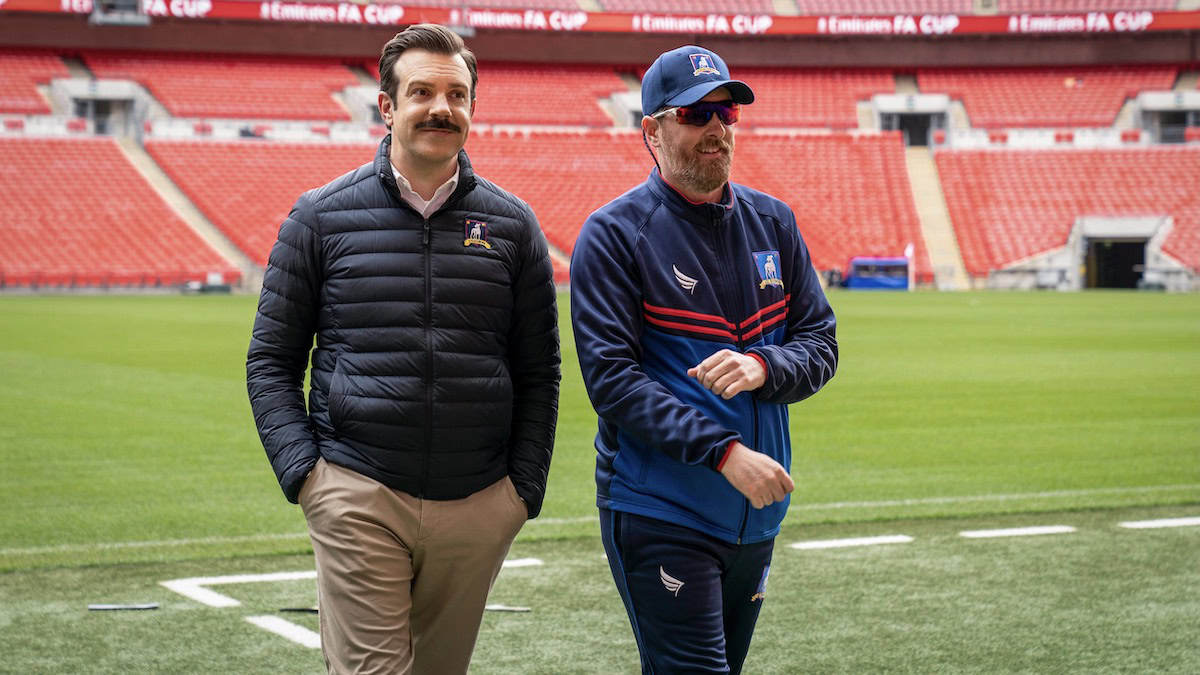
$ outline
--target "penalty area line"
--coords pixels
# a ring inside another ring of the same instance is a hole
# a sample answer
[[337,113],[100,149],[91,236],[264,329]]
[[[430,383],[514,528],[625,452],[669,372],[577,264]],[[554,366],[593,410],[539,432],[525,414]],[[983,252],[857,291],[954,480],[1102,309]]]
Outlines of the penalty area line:
[[1052,526],[1039,526],[983,530],[963,531],[958,534],[965,538],[991,538],[1025,536],[1031,536],[1072,533],[1076,532],[1076,528],[1063,525],[1054,525]]
[[1142,521],[1130,521],[1117,523],[1119,527],[1131,529],[1147,529],[1200,526],[1200,517],[1184,517],[1180,518],[1162,519]]
[[319,649],[321,645],[319,634],[308,629],[278,617],[269,616],[253,616],[245,617],[246,621],[258,627],[310,649]]
[[857,547],[890,544],[909,543],[913,541],[912,536],[902,535],[885,535],[879,536],[827,540],[817,540],[803,541],[790,544],[790,548],[798,550],[812,550]]

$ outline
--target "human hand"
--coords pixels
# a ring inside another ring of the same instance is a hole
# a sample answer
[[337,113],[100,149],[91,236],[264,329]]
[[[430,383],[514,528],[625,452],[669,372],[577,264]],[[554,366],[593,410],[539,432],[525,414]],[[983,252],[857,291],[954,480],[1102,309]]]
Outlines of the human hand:
[[794,490],[794,482],[786,470],[778,462],[764,454],[753,450],[739,442],[735,442],[730,450],[721,471],[731,485],[747,498],[756,510],[781,501]]
[[764,385],[766,378],[766,371],[762,364],[754,357],[727,349],[723,349],[715,353],[687,371],[687,375],[696,379],[706,388],[725,399],[729,399],[741,392],[755,390]]

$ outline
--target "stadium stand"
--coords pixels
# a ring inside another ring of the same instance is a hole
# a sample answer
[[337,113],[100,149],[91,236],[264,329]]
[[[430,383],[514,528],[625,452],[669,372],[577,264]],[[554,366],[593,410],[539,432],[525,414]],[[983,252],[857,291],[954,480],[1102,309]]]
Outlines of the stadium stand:
[[909,242],[914,243],[916,277],[924,282],[933,276],[909,182],[900,131],[868,135],[839,134],[794,136],[759,134],[737,135],[733,179],[783,199],[796,213],[802,233],[812,253],[814,266],[819,270],[842,269],[853,255],[901,256]]
[[889,71],[875,70],[756,68],[737,68],[733,75],[750,85],[756,94],[756,102],[745,111],[743,127],[812,127],[846,129],[857,127],[856,101],[869,99],[875,93],[893,93],[895,89],[894,75]]
[[943,93],[963,101],[972,126],[982,128],[1076,126],[1111,126],[1126,99],[1146,90],[1170,90],[1179,70],[1169,67],[1122,66],[1111,68],[961,69],[919,70],[917,76],[919,89],[924,93]]
[[1016,261],[1064,245],[1077,216],[1112,216],[1173,215],[1175,225],[1162,250],[1194,269],[1200,270],[1200,165],[1200,148],[1181,146],[1162,147],[1092,150],[994,151],[939,151],[935,155],[946,199],[968,274],[985,277],[988,272]]
[[631,133],[617,134],[601,131],[582,133],[545,131],[527,134],[494,132],[473,134],[466,147],[480,173],[528,202],[534,210],[549,241],[568,255],[572,252],[580,227],[591,212],[644,180],[654,164],[643,146],[639,135]]
[[73,139],[13,138],[0,140],[0,239],[0,284],[7,286],[43,286],[172,285],[191,280],[204,281],[210,272],[220,272],[227,283],[240,277],[237,269],[208,246],[168,207],[124,156],[113,139],[83,138]]
[[1002,14],[1032,12],[1056,12],[1060,13],[1114,10],[1141,10],[1168,11],[1176,9],[1177,4],[1176,0],[1126,0],[1119,2],[1112,0],[996,0],[997,11]]
[[[149,140],[145,145],[149,153],[203,213],[255,262],[264,266],[281,224],[297,198],[308,189],[318,187],[374,158],[375,144],[300,144],[245,141],[225,142]],[[474,133],[467,145],[474,166],[485,176],[531,202],[551,243],[559,244],[554,234],[569,227],[562,214],[565,210],[573,218],[581,209],[584,216],[608,199],[577,204],[575,199],[563,198],[571,192],[565,179],[573,170],[546,158],[547,153],[571,152],[578,146],[554,134],[545,134],[550,140],[539,144],[544,135],[523,143],[507,144],[503,134]],[[566,267],[556,264],[556,277],[566,283]],[[563,240],[572,245],[583,216],[573,223],[574,234]],[[524,172],[508,172],[509,166],[524,166]]]
[[83,56],[85,64],[98,78],[131,79],[141,84],[175,117],[250,118],[300,120],[350,120],[350,113],[332,98],[331,94],[359,83],[347,66],[333,60],[245,56],[231,57],[191,54],[86,52]]
[[60,58],[52,54],[29,51],[6,51],[0,51],[0,112],[20,114],[50,114],[52,109],[37,89],[37,85],[49,83],[52,78],[65,78],[71,76]]
[[305,191],[322,185],[372,159],[375,146],[363,144],[299,144],[250,141],[217,142],[148,140],[145,145],[148,152],[170,177],[211,221],[257,264],[265,265],[280,226],[298,197]]
[[[478,67],[479,77],[476,108],[473,123],[482,124],[568,125],[607,127],[613,124],[596,100],[629,90],[613,67],[593,66],[540,66],[528,64],[482,63]],[[366,70],[378,79],[378,62],[365,63]]]
[[463,0],[375,0],[387,4],[399,4],[416,7],[421,6],[457,9],[465,6],[475,9],[522,9],[531,8],[553,10],[580,10],[580,4],[575,0],[471,0],[467,3]]
[[971,14],[974,10],[972,0],[795,0],[800,13],[806,15],[830,14],[859,15],[885,15],[903,13]]
[[649,12],[694,13],[706,14],[711,13],[732,14],[776,14],[772,0],[600,0],[604,10],[614,12]]

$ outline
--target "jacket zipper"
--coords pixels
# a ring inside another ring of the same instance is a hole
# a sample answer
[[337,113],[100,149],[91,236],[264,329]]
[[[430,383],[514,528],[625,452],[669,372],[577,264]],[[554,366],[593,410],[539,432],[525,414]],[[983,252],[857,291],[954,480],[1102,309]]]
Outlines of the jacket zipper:
[[[428,486],[432,449],[433,409],[433,360],[432,337],[432,271],[431,226],[430,217],[423,217],[422,242],[424,269],[425,295],[424,317],[425,321],[426,361],[426,444],[422,458],[422,474],[417,497],[423,499]],[[386,188],[403,207],[417,214],[415,209],[403,199],[393,177],[383,171],[379,175]],[[475,185],[473,178],[466,189],[456,197],[452,195],[431,217],[450,207],[462,199]]]
[[427,379],[425,388],[427,398],[426,419],[426,442],[422,459],[422,477],[417,497],[423,499],[428,485],[432,448],[433,410],[433,360],[432,337],[432,279],[431,224],[429,218],[424,218],[422,240],[425,283],[425,330]]
[[[721,228],[721,219],[718,214],[711,217],[711,236],[722,281],[722,289],[726,305],[731,310],[740,307],[740,303],[735,303],[730,292],[731,288],[726,271],[725,256],[726,251],[720,246]],[[741,545],[748,523],[750,508],[749,500],[743,497],[743,511],[737,539],[737,543]],[[758,411],[756,401],[752,401],[752,419],[753,429],[750,448],[756,451],[758,444]],[[740,332],[735,332],[736,345],[740,354],[745,349]],[[735,323],[734,331],[738,330]]]

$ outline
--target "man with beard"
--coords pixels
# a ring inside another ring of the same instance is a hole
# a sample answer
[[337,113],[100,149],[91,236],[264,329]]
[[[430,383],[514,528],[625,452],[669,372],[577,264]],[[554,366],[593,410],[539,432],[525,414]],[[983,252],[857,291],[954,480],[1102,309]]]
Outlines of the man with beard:
[[[381,50],[379,110],[391,132],[381,143],[373,161],[301,196],[280,230],[266,270],[247,363],[249,393],[259,434],[286,498],[303,508],[316,558],[322,648],[329,673],[466,674],[489,592],[518,529],[541,510],[556,425],[560,361],[554,286],[546,242],[529,205],[474,173],[464,149],[475,104],[476,59],[454,32],[437,25],[415,25],[396,35]],[[304,376],[311,350],[311,389],[305,406]]]
[[585,384],[599,418],[596,474],[602,538],[613,576],[631,621],[644,673],[740,673],[764,598],[773,547],[793,489],[787,405],[815,394],[834,374],[838,357],[834,317],[820,286],[791,210],[776,198],[729,181],[734,148],[734,125],[755,96],[745,83],[731,79],[723,59],[709,50],[689,45],[660,55],[642,80],[643,141],[660,152],[648,180],[591,214],[581,230],[572,258],[571,310],[576,344]]

